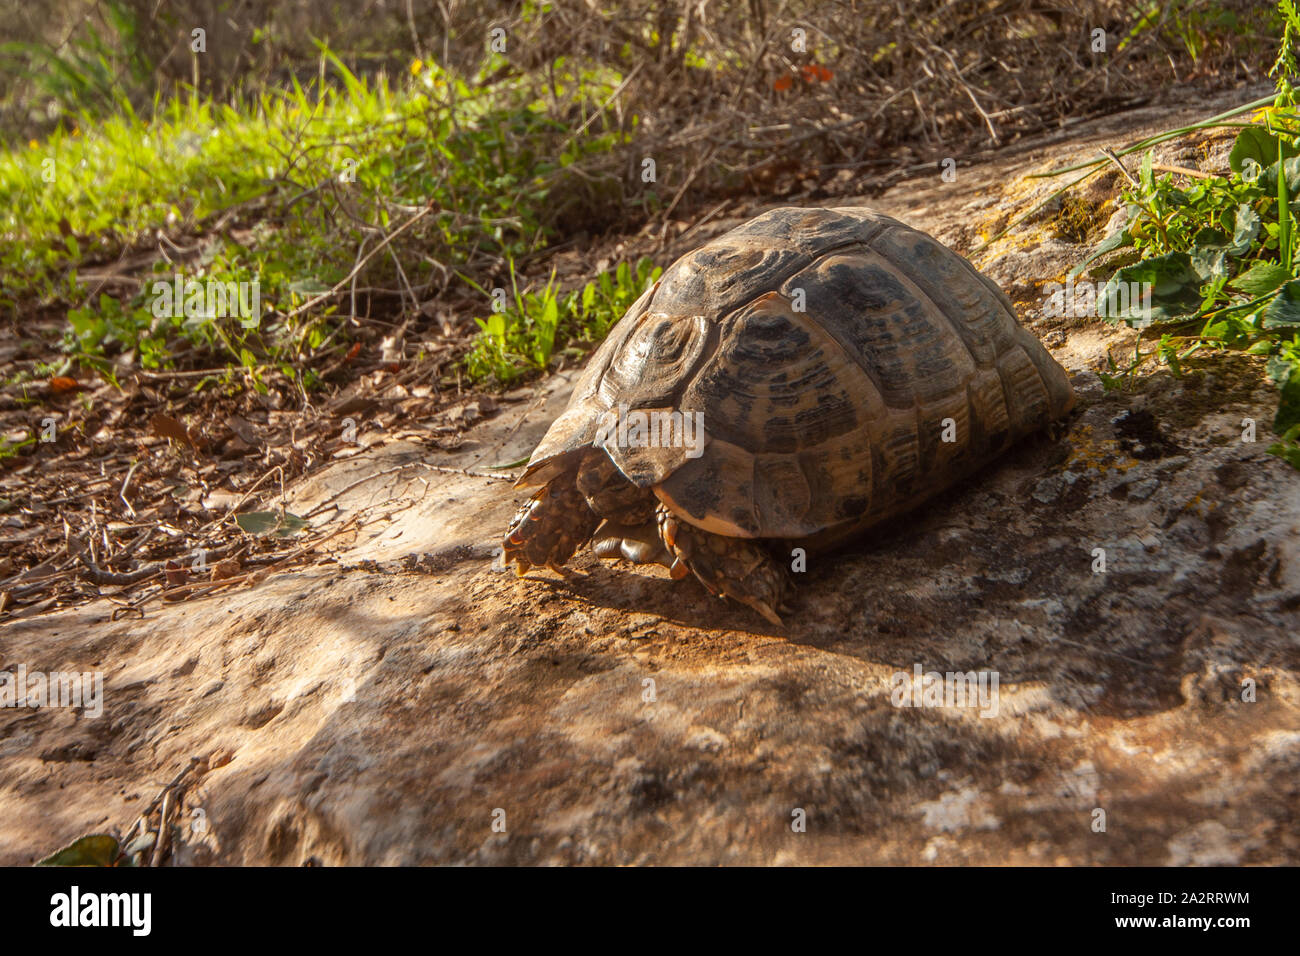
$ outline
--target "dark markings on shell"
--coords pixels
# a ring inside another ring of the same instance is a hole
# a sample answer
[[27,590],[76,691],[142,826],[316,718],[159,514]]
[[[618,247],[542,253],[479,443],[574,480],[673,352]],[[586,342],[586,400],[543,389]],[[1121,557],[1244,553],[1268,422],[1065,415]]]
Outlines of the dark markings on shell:
[[943,316],[915,296],[902,281],[896,269],[873,254],[840,254],[821,258],[813,267],[792,277],[782,287],[786,296],[801,288],[805,290],[809,315],[819,317],[823,326],[872,377],[890,408],[913,407],[917,398],[928,399],[952,387],[951,378],[955,371],[950,353],[952,335]]
[[751,221],[672,264],[653,297],[642,297],[598,351],[577,387],[573,401],[539,446],[524,480],[543,481],[556,470],[546,462],[588,447],[603,413],[618,406],[703,413],[708,442],[701,457],[689,457],[679,450],[607,448],[617,467],[640,487],[652,487],[669,508],[705,530],[740,536],[829,541],[912,507],[1004,450],[1012,441],[1066,412],[1074,400],[1064,372],[1034,337],[1019,326],[1007,296],[969,263],[922,233],[867,210],[778,209]]
[[858,403],[851,392],[855,376],[845,373],[845,357],[827,351],[828,336],[815,333],[804,317],[778,311],[784,304],[769,301],[757,303],[723,319],[718,350],[704,362],[699,373],[684,389],[681,400],[684,407],[705,410],[705,427],[709,434],[746,449],[790,453],[851,430],[859,423]]
[[905,228],[884,230],[872,248],[912,281],[949,321],[978,366],[989,366],[1015,342],[1012,333],[1014,325],[1009,304],[988,288],[985,278],[966,261],[924,234]]

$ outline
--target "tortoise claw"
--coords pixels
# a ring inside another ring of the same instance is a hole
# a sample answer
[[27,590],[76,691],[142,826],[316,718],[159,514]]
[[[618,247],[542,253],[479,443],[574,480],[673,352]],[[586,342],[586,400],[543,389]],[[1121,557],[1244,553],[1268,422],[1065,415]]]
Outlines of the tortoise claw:
[[584,498],[574,485],[572,473],[565,473],[543,487],[517,511],[503,538],[503,562],[507,567],[513,562],[516,566],[516,573],[521,576],[532,567],[547,567],[556,570],[570,559],[577,548],[589,540],[600,520],[588,506]]
[[783,622],[772,607],[754,598],[740,599],[756,611],[771,623],[777,626],[783,626]]

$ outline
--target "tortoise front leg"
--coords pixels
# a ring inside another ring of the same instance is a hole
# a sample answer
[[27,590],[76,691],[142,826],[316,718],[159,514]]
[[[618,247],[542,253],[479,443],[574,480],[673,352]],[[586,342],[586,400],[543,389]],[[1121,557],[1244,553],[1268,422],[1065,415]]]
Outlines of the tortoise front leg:
[[508,567],[512,561],[516,563],[516,574],[521,576],[533,566],[544,566],[563,574],[562,566],[571,558],[577,548],[589,540],[601,520],[591,509],[575,482],[575,471],[571,470],[556,478],[536,492],[530,500],[520,507],[510,524],[503,538],[503,563]]
[[783,624],[777,613],[787,586],[787,580],[783,570],[757,542],[704,531],[680,520],[664,506],[657,507],[656,516],[660,537],[669,553],[675,559],[670,569],[674,578],[681,578],[688,571],[694,574],[711,593],[734,599],[751,607],[771,623]]

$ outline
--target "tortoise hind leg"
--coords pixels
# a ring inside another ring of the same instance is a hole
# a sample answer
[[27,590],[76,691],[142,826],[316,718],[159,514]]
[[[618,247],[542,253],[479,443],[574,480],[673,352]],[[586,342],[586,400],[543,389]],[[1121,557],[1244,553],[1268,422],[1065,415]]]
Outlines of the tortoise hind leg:
[[516,513],[503,538],[503,561],[506,567],[515,561],[517,574],[521,576],[533,566],[547,567],[562,574],[561,566],[571,558],[577,548],[588,541],[601,520],[591,509],[575,481],[577,471],[576,466],[557,477],[537,491]]
[[784,571],[756,541],[725,536],[701,530],[679,519],[661,504],[656,511],[659,534],[667,550],[675,559],[671,569],[673,577],[682,577],[687,570],[694,574],[711,593],[731,598],[751,607],[771,623],[783,624],[777,612],[788,585]]
[[[517,511],[503,539],[504,564],[516,563],[516,572],[521,575],[534,566],[544,566],[563,574],[561,567],[572,557],[576,549],[589,541],[604,519],[629,527],[653,522],[656,499],[649,490],[639,488],[621,473],[603,449],[592,448],[573,456],[571,466],[541,489]],[[636,553],[645,559],[654,561],[656,548]],[[597,551],[600,556],[614,556]]]

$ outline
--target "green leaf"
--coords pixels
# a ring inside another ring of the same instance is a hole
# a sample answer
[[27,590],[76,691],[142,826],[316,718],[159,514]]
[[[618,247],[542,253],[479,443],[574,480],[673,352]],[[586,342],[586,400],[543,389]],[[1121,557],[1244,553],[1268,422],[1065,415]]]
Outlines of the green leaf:
[[1191,266],[1203,282],[1215,279],[1226,279],[1228,275],[1227,256],[1226,250],[1220,247],[1198,247],[1193,248],[1190,253]]
[[279,517],[276,512],[251,512],[242,514],[236,516],[236,523],[244,532],[260,535],[270,533],[278,527]]
[[1248,270],[1231,281],[1230,286],[1243,292],[1252,297],[1261,297],[1275,291],[1292,278],[1291,274],[1279,264],[1265,261],[1258,261]]
[[[1105,313],[1107,320],[1121,320],[1140,327],[1150,323],[1179,319],[1195,313],[1201,304],[1200,286],[1202,281],[1193,268],[1188,253],[1175,252],[1129,265],[1117,271],[1098,296],[1100,310],[1103,302],[1127,305]],[[1129,291],[1136,288],[1140,294],[1134,295]],[[1148,306],[1146,293],[1149,288],[1150,294]],[[1129,288],[1120,289],[1122,284]]]
[[1296,364],[1280,355],[1275,355],[1270,357],[1266,364],[1266,373],[1271,381],[1281,386],[1288,378]]
[[[1281,164],[1286,170],[1287,193],[1293,195],[1300,191],[1300,157],[1290,157]],[[1275,162],[1265,169],[1259,180],[1259,186],[1268,195],[1277,194],[1279,163]]]
[[1283,285],[1278,294],[1261,313],[1261,327],[1267,329],[1289,326],[1300,326],[1300,280],[1292,280]]
[[1207,249],[1227,249],[1230,243],[1229,237],[1223,231],[1213,227],[1204,227],[1195,234],[1192,242],[1195,247]]
[[1154,151],[1149,149],[1144,155],[1140,166],[1139,177],[1142,188],[1144,192],[1149,194],[1155,190],[1155,184],[1153,172],[1153,161]]
[[1269,445],[1267,452],[1281,458],[1289,463],[1295,469],[1300,470],[1300,444],[1286,444],[1280,442]]
[[1254,160],[1262,171],[1278,161],[1278,139],[1259,126],[1250,126],[1243,129],[1237,138],[1229,156],[1230,167],[1236,173],[1241,174],[1243,167],[1250,160]]
[[1232,244],[1227,251],[1234,256],[1241,256],[1251,248],[1260,231],[1261,221],[1259,216],[1249,204],[1243,203],[1238,205],[1233,218],[1233,233]]
[[296,533],[308,527],[308,521],[295,515],[270,511],[266,512],[249,512],[236,516],[236,524],[245,532],[257,535],[275,534],[282,536]]
[[38,866],[88,867],[110,867],[117,857],[119,845],[116,838],[103,834],[84,836],[36,864]]
[[1133,245],[1133,238],[1129,232],[1126,226],[1107,237],[1093,250],[1091,254],[1069,272],[1069,277],[1075,277],[1079,274],[1092,262],[1105,254],[1123,246]]
[[1283,434],[1300,424],[1300,365],[1293,365],[1289,375],[1282,385],[1278,408],[1273,424],[1274,431],[1278,434]]

